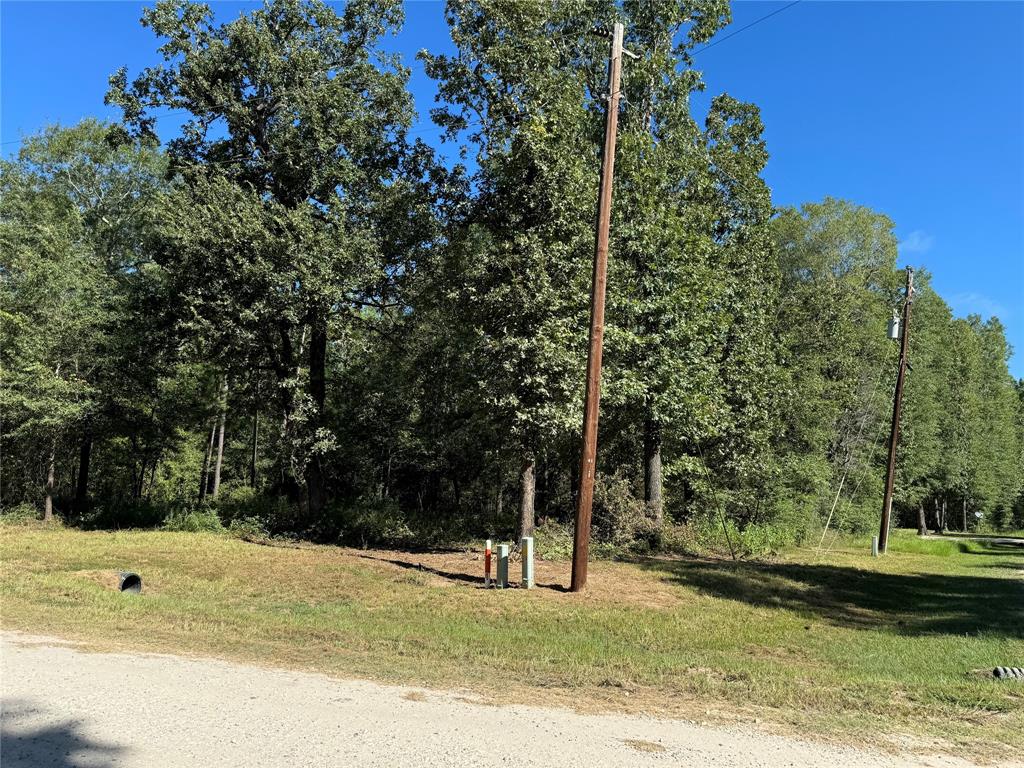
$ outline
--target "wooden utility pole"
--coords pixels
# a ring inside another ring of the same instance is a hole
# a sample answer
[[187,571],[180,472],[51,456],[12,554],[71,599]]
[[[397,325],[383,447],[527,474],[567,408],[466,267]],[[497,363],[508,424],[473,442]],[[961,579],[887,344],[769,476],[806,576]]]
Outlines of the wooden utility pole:
[[884,498],[878,542],[879,553],[886,553],[890,523],[896,460],[896,452],[899,435],[899,427],[903,390],[906,371],[909,339],[909,326],[913,296],[913,268],[906,267],[906,293],[902,316],[902,327],[900,333],[901,342],[898,373],[895,391]]
[[577,593],[586,586],[595,471],[603,342],[607,263],[618,114],[622,54],[631,55],[623,49],[623,24],[616,23],[611,36],[611,48],[608,72],[608,89],[605,134],[602,161],[592,285],[591,312],[585,398],[581,463],[576,509],[571,583],[570,590]]

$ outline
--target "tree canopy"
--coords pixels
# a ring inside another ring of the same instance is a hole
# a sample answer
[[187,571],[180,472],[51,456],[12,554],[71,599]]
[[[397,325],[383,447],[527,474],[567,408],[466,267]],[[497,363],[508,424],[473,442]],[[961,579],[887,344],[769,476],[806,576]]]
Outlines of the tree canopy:
[[[866,532],[878,525],[897,353],[885,326],[901,305],[903,275],[892,220],[855,202],[831,199],[778,209],[763,176],[769,153],[760,110],[727,94],[714,95],[704,115],[693,112],[691,95],[706,88],[691,55],[730,23],[729,3],[690,0],[524,3],[513,0],[449,0],[444,8],[455,50],[418,55],[437,88],[433,124],[459,150],[460,162],[445,162],[419,138],[407,67],[384,43],[404,22],[399,0],[273,0],[226,23],[190,0],[160,0],[141,17],[158,39],[153,67],[113,73],[107,99],[123,111],[121,122],[48,127],[0,165],[0,308],[4,463],[0,491],[4,510],[24,504],[86,526],[151,525],[204,509],[222,522],[324,540],[362,543],[522,533],[570,524],[578,469],[595,208],[604,120],[607,43],[588,31],[621,21],[632,58],[625,64],[616,166],[595,526],[600,540],[641,549],[670,545],[676,532],[721,529],[753,550],[837,530]],[[896,513],[900,524],[956,529],[1024,527],[1024,386],[1008,374],[1009,347],[999,318],[956,317],[932,286],[926,264],[918,268],[896,483]],[[186,116],[179,135],[161,145],[157,121],[167,108]]]

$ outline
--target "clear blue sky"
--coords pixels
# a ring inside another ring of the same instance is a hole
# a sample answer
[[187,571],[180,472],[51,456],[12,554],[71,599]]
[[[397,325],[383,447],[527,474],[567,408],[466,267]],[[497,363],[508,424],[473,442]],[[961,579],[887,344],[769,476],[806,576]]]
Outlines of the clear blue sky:
[[[889,214],[901,241],[901,262],[925,267],[934,274],[934,285],[958,314],[999,315],[1017,352],[1010,364],[1015,377],[1024,377],[1024,2],[813,2],[806,0],[697,55],[711,95],[724,91],[761,106],[771,157],[766,176],[779,206],[819,200],[827,195],[845,198]],[[155,37],[138,24],[141,2],[4,2],[0,3],[0,139],[4,156],[17,151],[16,139],[53,121],[72,123],[86,116],[119,117],[101,103],[109,74],[124,64],[132,74],[157,60]],[[412,87],[424,123],[435,91],[412,57],[418,49],[444,50],[450,47],[441,2],[409,2],[406,29],[388,45],[403,53],[413,69]],[[788,4],[784,2],[735,2],[733,24],[723,36]],[[226,19],[252,7],[251,3],[213,2],[217,15]],[[427,130],[420,135],[431,142],[438,133]]]

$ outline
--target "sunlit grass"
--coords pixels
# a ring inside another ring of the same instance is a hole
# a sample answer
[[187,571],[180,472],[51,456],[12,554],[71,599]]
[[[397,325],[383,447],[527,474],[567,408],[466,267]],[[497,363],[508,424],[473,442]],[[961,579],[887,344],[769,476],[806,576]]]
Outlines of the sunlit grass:
[[[209,534],[153,532],[87,532],[2,526],[1,531],[3,628],[59,635],[96,647],[200,654],[389,681],[468,688],[500,700],[665,712],[706,719],[754,719],[807,732],[873,741],[875,731],[942,739],[949,749],[991,754],[1024,744],[1024,686],[994,681],[980,673],[997,665],[1024,666],[1024,550],[973,541],[920,540],[901,531],[893,536],[888,557],[871,559],[866,542],[842,542],[826,554],[797,549],[769,564],[694,559],[594,563],[588,593],[573,596],[556,589],[488,591],[478,588],[481,564],[474,553],[405,554],[318,547],[267,547]],[[122,568],[140,572],[146,585],[142,596],[121,595],[110,588],[109,574]],[[540,562],[536,579],[548,587],[567,583],[568,565]]]

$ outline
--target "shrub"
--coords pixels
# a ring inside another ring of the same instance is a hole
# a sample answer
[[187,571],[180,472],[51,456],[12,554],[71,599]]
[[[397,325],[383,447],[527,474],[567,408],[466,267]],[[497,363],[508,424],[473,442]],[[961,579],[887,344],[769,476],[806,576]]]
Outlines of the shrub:
[[246,518],[236,518],[231,520],[227,530],[231,536],[248,541],[266,541],[269,537],[266,522],[258,517],[250,517]]
[[226,484],[211,505],[230,529],[237,520],[242,529],[251,524],[245,521],[255,521],[264,536],[285,533],[294,533],[301,528],[303,518],[301,504],[293,503],[282,497],[260,494],[250,487],[245,485]]
[[[560,523],[550,520],[536,528],[534,534],[534,546],[535,556],[541,559],[554,561],[571,560],[573,552],[573,541],[574,527],[572,523]],[[589,550],[590,560],[609,559],[619,555],[629,554],[629,548],[624,546],[619,547],[592,537]]]
[[161,527],[168,531],[193,532],[223,532],[224,528],[220,519],[216,512],[210,509],[198,509],[200,510],[177,511],[168,516]]
[[645,552],[660,548],[661,532],[649,516],[644,502],[634,494],[629,480],[619,473],[610,476],[598,475],[595,482],[593,517],[594,538],[599,542],[611,545],[615,549],[633,552]]
[[79,524],[82,528],[92,529],[153,528],[161,524],[168,516],[168,507],[164,504],[156,504],[147,500],[132,500],[125,502],[94,506],[76,520],[72,517],[72,522]]
[[23,502],[12,507],[4,508],[0,515],[0,522],[9,525],[28,525],[41,522],[41,513],[34,505]]
[[408,545],[413,543],[415,538],[396,502],[392,500],[380,500],[360,499],[350,504],[336,507],[330,516],[337,530],[336,538],[348,543],[364,547],[380,544],[391,545]]

